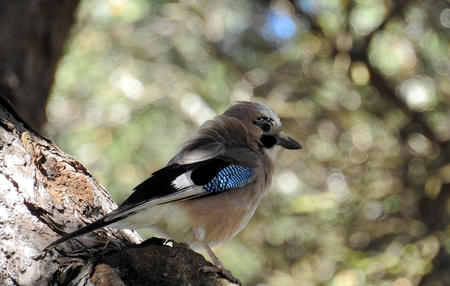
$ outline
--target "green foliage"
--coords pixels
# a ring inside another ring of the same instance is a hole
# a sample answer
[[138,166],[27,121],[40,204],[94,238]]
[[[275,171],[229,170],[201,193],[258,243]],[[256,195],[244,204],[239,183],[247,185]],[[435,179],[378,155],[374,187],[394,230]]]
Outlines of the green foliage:
[[166,163],[184,140],[190,137],[201,123],[221,112],[235,100],[265,101],[281,116],[286,132],[306,146],[301,152],[281,151],[276,162],[277,170],[270,190],[247,228],[234,239],[219,246],[216,251],[228,268],[246,284],[289,285],[445,285],[449,283],[450,215],[449,187],[450,183],[449,145],[450,135],[448,28],[450,11],[444,1],[389,1],[371,0],[349,1],[211,1],[203,0],[174,2],[170,1],[111,0],[107,1],[82,1],[72,39],[60,65],[48,110],[48,133],[59,145],[86,165],[119,202],[128,196],[132,188]]

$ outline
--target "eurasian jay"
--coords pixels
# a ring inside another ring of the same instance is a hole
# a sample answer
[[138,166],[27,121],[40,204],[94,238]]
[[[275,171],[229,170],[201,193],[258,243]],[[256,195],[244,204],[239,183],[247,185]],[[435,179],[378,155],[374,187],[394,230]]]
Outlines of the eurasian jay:
[[282,132],[280,119],[274,111],[262,103],[239,102],[226,110],[223,114],[205,122],[194,135],[169,162],[167,166],[153,173],[151,177],[139,184],[131,195],[115,210],[96,221],[78,230],[60,238],[48,246],[47,250],[67,240],[105,226],[130,229],[149,228],[157,234],[188,243],[194,246],[200,244],[208,253],[217,267],[203,270],[221,272],[230,279],[234,279],[213,253],[208,245],[215,245],[234,236],[244,228],[253,215],[271,180],[273,169],[272,158],[278,146],[288,149],[302,149],[302,145]]

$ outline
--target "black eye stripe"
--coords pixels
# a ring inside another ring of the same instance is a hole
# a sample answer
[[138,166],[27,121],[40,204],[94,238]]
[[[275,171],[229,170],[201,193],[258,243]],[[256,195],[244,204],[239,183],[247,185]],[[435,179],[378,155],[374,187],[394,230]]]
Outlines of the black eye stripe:
[[260,142],[263,144],[265,148],[269,148],[273,147],[276,143],[277,141],[275,137],[273,136],[264,135],[260,137]]

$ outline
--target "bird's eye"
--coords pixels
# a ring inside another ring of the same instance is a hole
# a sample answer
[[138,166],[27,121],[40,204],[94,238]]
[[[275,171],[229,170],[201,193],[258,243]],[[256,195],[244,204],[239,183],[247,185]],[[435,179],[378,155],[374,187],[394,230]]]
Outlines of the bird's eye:
[[262,131],[266,132],[270,131],[271,127],[272,126],[268,123],[265,122],[261,124],[260,127]]

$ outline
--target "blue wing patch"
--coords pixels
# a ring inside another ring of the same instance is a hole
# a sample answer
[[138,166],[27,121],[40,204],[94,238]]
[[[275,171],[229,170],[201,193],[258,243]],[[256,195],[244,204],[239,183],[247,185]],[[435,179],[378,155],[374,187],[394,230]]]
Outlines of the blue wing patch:
[[203,190],[204,189],[209,192],[221,192],[240,187],[244,185],[249,182],[254,175],[254,171],[252,169],[243,167],[238,165],[229,165],[218,172],[216,176],[209,182],[203,186]]

